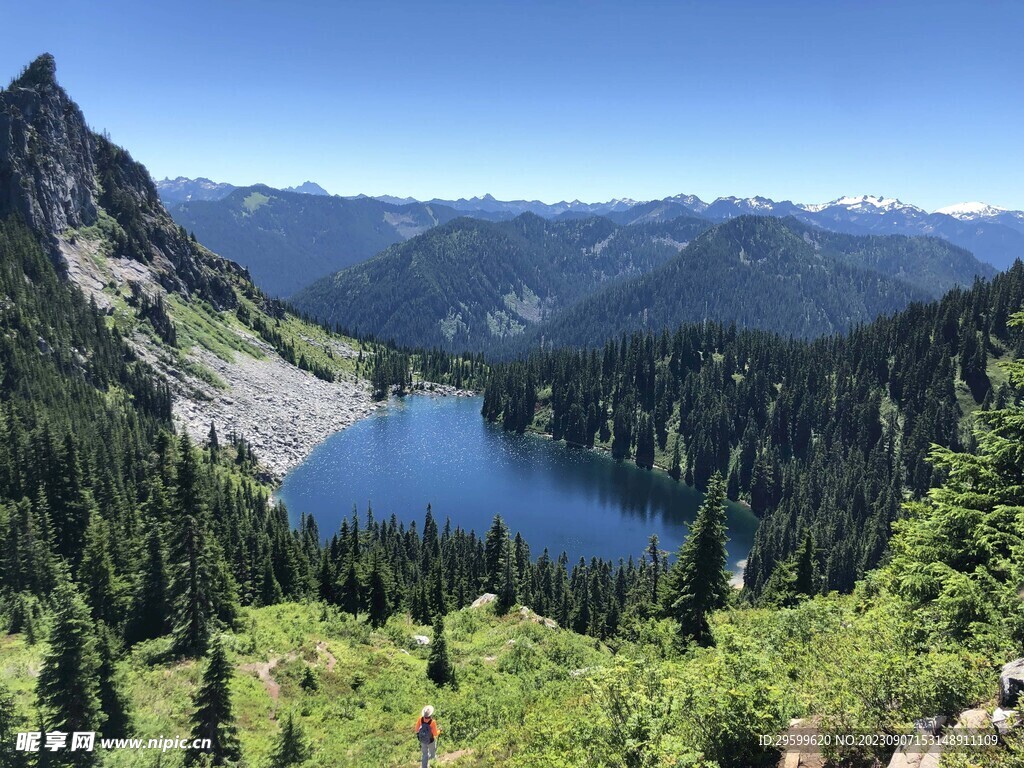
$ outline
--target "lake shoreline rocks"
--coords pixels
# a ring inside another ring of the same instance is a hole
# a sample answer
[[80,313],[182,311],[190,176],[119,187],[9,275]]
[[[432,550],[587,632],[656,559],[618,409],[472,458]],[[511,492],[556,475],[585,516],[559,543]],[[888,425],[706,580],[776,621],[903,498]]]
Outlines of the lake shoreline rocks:
[[302,462],[326,438],[366,417],[385,405],[372,399],[367,382],[355,379],[342,379],[332,382],[322,380],[272,354],[260,360],[238,353],[230,363],[203,349],[192,349],[192,356],[226,383],[227,388],[205,387],[201,396],[179,396],[175,398],[173,410],[176,423],[198,441],[206,441],[212,422],[223,443],[231,433],[243,438],[252,446],[257,459],[275,485],[293,468]]
[[[328,383],[271,355],[259,360],[239,354],[230,363],[202,349],[191,351],[199,361],[226,382],[227,389],[205,388],[202,397],[177,397],[174,404],[174,420],[197,441],[207,440],[211,421],[215,425],[221,440],[233,433],[242,437],[251,445],[259,463],[266,471],[268,479],[276,488],[290,471],[303,462],[326,439],[389,405],[388,401],[372,399],[367,381],[352,378]],[[417,382],[408,394],[435,397],[474,397],[479,393],[433,382]]]
[[408,394],[431,395],[445,397],[475,397],[483,393],[474,390],[460,389],[450,385],[427,381],[420,381],[415,383]]

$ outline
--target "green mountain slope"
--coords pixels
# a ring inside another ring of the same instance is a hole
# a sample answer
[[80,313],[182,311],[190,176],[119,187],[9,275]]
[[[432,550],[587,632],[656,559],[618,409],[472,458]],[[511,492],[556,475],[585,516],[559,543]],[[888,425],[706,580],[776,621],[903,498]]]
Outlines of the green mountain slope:
[[393,205],[367,197],[352,199],[277,190],[261,185],[234,190],[223,199],[182,202],[170,206],[170,213],[178,223],[214,251],[245,266],[258,286],[272,296],[288,296],[318,279],[344,268],[362,262],[391,245],[403,241],[460,215],[452,209],[439,205],[421,204]]
[[138,357],[146,360],[166,382],[173,394],[174,422],[197,438],[207,435],[212,421],[224,432],[246,436],[269,469],[279,474],[302,458],[315,443],[374,408],[366,378],[373,363],[373,351],[302,320],[268,297],[253,283],[246,269],[209,251],[172,220],[162,205],[148,172],[124,150],[89,129],[80,110],[57,82],[53,57],[41,56],[0,93],[0,219],[16,214],[41,242],[58,272],[85,293]]
[[461,219],[389,249],[368,262],[321,280],[294,296],[295,306],[328,322],[406,344],[505,351],[545,344],[592,345],[625,331],[670,327],[682,322],[710,319],[807,337],[836,332],[974,280],[995,273],[961,249],[935,238],[861,237],[824,232],[790,220],[746,216],[716,226],[699,219],[678,216],[670,221],[617,226],[604,219],[566,219],[550,222],[526,214],[511,222],[492,223]]
[[[709,229],[674,258],[644,276],[607,287],[558,314],[531,335],[534,343],[542,336],[549,344],[593,345],[627,331],[670,328],[681,323],[711,320],[802,337],[811,337],[837,332],[903,308],[910,302],[937,295],[955,283],[971,283],[975,276],[993,272],[962,250],[937,239],[869,238],[824,233],[793,221],[766,217],[739,217]],[[913,277],[913,285],[899,278]]]
[[551,222],[529,213],[508,222],[492,223],[462,218],[391,248],[370,261],[317,282],[292,298],[296,307],[327,322],[411,345],[477,349],[494,347],[542,323],[553,312],[572,303],[607,282],[630,275],[641,274],[674,256],[680,247],[708,225],[700,220],[682,219],[657,227],[620,228],[603,218]]

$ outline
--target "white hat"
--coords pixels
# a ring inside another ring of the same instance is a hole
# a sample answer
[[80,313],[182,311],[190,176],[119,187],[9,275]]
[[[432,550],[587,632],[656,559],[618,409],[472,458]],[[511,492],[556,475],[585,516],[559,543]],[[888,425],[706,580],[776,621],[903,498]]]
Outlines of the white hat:
[[422,713],[422,718],[431,718],[434,713],[434,707],[429,705],[428,705],[423,708]]

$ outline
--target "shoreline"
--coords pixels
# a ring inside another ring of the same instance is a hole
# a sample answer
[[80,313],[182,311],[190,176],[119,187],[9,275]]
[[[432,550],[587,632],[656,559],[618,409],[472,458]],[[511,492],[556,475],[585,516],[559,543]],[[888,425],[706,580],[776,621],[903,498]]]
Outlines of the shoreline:
[[[599,445],[587,446],[560,440],[568,446],[585,451],[592,451],[614,461],[609,448]],[[684,487],[698,489],[694,486],[689,485],[681,479],[677,480],[670,475],[667,468],[655,462],[652,468],[646,471],[658,472],[668,477]],[[549,433],[527,428],[523,434],[531,435],[555,442],[553,436]],[[752,509],[746,501],[729,499],[728,503],[737,505],[752,513]],[[636,469],[645,469],[640,466]]]
[[[325,382],[305,371],[273,359],[223,361],[207,353],[201,361],[230,382],[230,389],[213,391],[211,400],[188,398],[175,399],[174,421],[197,441],[206,441],[211,420],[215,423],[222,441],[233,432],[246,439],[251,445],[261,468],[267,472],[270,484],[277,490],[289,472],[307,459],[317,447],[329,438],[388,406],[390,399],[374,400],[370,394],[368,383],[362,379]],[[433,382],[417,382],[405,396],[452,397],[474,397],[480,393]]]

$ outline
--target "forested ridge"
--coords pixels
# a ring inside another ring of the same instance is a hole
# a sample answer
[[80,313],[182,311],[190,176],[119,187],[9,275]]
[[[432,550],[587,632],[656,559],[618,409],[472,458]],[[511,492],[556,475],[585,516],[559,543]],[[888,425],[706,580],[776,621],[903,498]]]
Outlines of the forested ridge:
[[745,584],[760,594],[776,567],[792,555],[807,535],[816,543],[815,563],[821,589],[851,589],[855,580],[879,562],[905,497],[921,497],[937,478],[927,458],[932,443],[958,450],[973,445],[963,417],[976,409],[1000,408],[1020,399],[996,361],[1024,354],[1024,336],[1007,321],[1024,303],[1024,266],[1018,261],[1009,271],[965,290],[956,288],[938,302],[914,304],[899,314],[857,327],[848,334],[808,342],[711,323],[682,326],[670,333],[635,335],[608,342],[602,350],[541,352],[494,368],[484,397],[483,416],[516,431],[534,429],[582,446],[604,445],[615,458],[651,468],[656,461],[678,479],[704,488],[715,471],[727,476],[729,497],[746,501],[762,519],[746,569]]
[[995,272],[965,251],[936,238],[864,237],[824,232],[790,219],[748,216],[718,224],[689,216],[620,227],[603,218],[570,218],[552,222],[527,213],[511,221],[496,223],[460,218],[392,247],[372,259],[314,283],[293,297],[298,309],[337,326],[405,345],[480,350],[504,356],[540,346],[597,345],[620,331],[657,329],[707,319],[806,337],[836,332],[903,308],[912,301],[936,297],[955,285],[968,285],[977,277],[989,277]]
[[866,237],[822,232],[790,218],[741,216],[709,228],[667,262],[636,278],[605,286],[556,315],[531,335],[529,341],[550,346],[597,346],[618,333],[657,331],[678,325],[709,320],[805,338],[833,334],[901,309],[914,301],[937,297],[955,285],[968,285],[976,278],[995,274],[966,251],[934,238]]
[[439,347],[450,350],[496,348],[610,279],[645,272],[672,257],[678,249],[677,241],[686,242],[709,225],[704,221],[684,218],[670,224],[621,229],[604,218],[592,218],[551,222],[532,214],[524,214],[511,221],[493,223],[462,217],[390,248],[366,262],[323,279],[297,293],[292,299],[298,308],[326,322],[403,345]]

